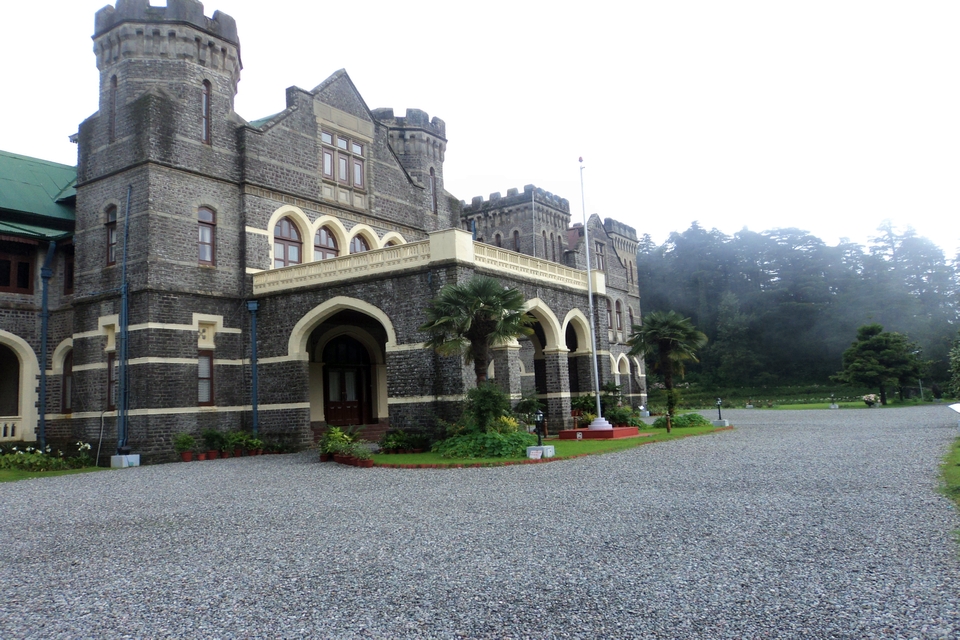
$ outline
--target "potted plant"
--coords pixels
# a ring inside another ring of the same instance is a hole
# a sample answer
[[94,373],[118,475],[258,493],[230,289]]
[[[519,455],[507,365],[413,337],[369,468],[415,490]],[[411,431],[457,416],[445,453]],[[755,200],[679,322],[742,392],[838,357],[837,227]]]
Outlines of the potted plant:
[[[344,450],[344,445],[350,444],[353,440],[350,434],[346,433],[343,429],[334,426],[328,428],[319,439],[318,446],[321,455],[326,454],[332,456],[338,453],[342,454]],[[322,457],[320,461],[326,461]]]
[[174,438],[173,443],[175,451],[179,454],[184,462],[188,462],[192,461],[193,455],[193,450],[196,445],[196,441],[194,437],[187,433],[179,433]]
[[373,466],[372,453],[366,441],[359,440],[350,444],[349,453],[351,459],[350,463],[356,466],[369,468]]
[[239,431],[232,431],[226,435],[227,447],[228,450],[232,450],[234,457],[241,457],[243,447],[250,448],[247,444],[248,436],[245,432]]
[[248,455],[252,455],[256,456],[261,455],[264,444],[263,440],[256,437],[248,436],[246,439],[246,447],[248,451]]
[[201,435],[207,450],[207,459],[213,460],[218,458],[220,449],[222,449],[224,445],[224,434],[214,429],[207,429],[202,432]]

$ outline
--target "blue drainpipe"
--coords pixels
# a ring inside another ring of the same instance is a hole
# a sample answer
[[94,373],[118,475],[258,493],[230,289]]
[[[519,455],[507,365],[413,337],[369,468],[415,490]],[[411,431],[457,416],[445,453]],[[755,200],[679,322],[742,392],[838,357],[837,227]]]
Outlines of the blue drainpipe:
[[46,443],[45,434],[46,396],[47,342],[49,319],[48,296],[49,282],[53,274],[51,265],[56,249],[56,241],[50,240],[46,256],[41,270],[42,288],[41,329],[40,385],[39,390],[39,404],[38,443],[41,450],[45,449]]

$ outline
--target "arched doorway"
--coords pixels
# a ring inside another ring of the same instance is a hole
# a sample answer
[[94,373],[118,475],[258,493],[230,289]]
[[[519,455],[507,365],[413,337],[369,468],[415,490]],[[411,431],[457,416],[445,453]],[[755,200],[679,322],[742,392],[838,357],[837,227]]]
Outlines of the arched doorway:
[[369,306],[355,301],[350,302],[353,308],[345,307],[346,299],[334,307],[335,311],[313,326],[307,337],[306,349],[309,356],[309,376],[310,420],[315,428],[322,428],[324,424],[339,426],[387,424],[386,346],[393,334],[379,319],[371,315],[372,307],[366,312],[359,309]]
[[20,364],[16,352],[0,342],[0,370],[5,373],[0,377],[0,417],[10,417],[19,416],[20,386]]
[[377,420],[372,420],[373,374],[370,356],[365,346],[349,335],[341,335],[329,341],[323,349],[322,355],[324,367],[324,414],[328,424],[336,426],[365,425]]

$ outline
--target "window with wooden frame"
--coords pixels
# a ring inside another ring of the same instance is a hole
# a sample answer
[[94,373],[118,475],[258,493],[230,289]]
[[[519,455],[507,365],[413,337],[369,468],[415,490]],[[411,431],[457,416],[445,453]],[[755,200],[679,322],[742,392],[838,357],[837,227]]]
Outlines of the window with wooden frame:
[[115,410],[117,406],[119,373],[116,361],[116,352],[110,352],[107,356],[107,410]]
[[72,413],[72,394],[73,380],[72,376],[73,360],[72,349],[67,352],[63,361],[62,374],[61,378],[62,382],[61,387],[61,413]]
[[35,255],[35,247],[34,243],[8,242],[0,242],[0,292],[32,294],[33,290],[33,278]]
[[358,235],[353,238],[350,243],[350,253],[352,254],[364,252],[369,250],[369,246],[367,242],[363,237]]
[[214,404],[214,376],[213,351],[205,350],[198,351],[198,405],[203,406],[209,406]]
[[199,233],[198,242],[198,260],[199,264],[209,266],[214,266],[216,254],[215,248],[216,232],[216,219],[214,211],[205,207],[201,207],[198,211],[198,229]]
[[212,87],[210,81],[204,80],[202,84],[201,101],[201,128],[202,142],[206,144],[211,144],[211,109]]
[[341,184],[361,189],[365,188],[365,174],[364,143],[327,131],[321,131],[321,173],[325,179],[337,181]]
[[301,235],[297,227],[290,219],[285,217],[276,224],[274,232],[274,267],[279,268],[301,263],[302,245]]
[[596,269],[601,270],[605,270],[604,249],[604,245],[601,243],[596,243],[595,247],[596,247],[595,253],[596,261]]
[[608,299],[606,307],[606,315],[607,325],[608,329],[613,329],[613,306],[612,301]]
[[623,331],[623,320],[622,307],[621,303],[618,299],[615,304],[616,314],[616,327],[617,331]]
[[118,237],[117,234],[117,207],[111,204],[106,210],[106,247],[107,251],[106,258],[106,263],[108,266],[116,264],[117,244]]
[[335,237],[325,225],[317,231],[314,238],[314,260],[320,260],[338,257],[339,251]]

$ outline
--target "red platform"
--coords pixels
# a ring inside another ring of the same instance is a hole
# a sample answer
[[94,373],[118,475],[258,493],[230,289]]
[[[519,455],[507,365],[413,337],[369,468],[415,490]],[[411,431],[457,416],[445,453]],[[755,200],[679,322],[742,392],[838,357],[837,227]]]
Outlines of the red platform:
[[578,433],[582,433],[581,439],[616,439],[621,438],[636,437],[640,435],[649,436],[653,434],[649,433],[640,434],[637,427],[615,427],[607,430],[574,429],[563,430],[559,432],[559,439],[578,439]]

